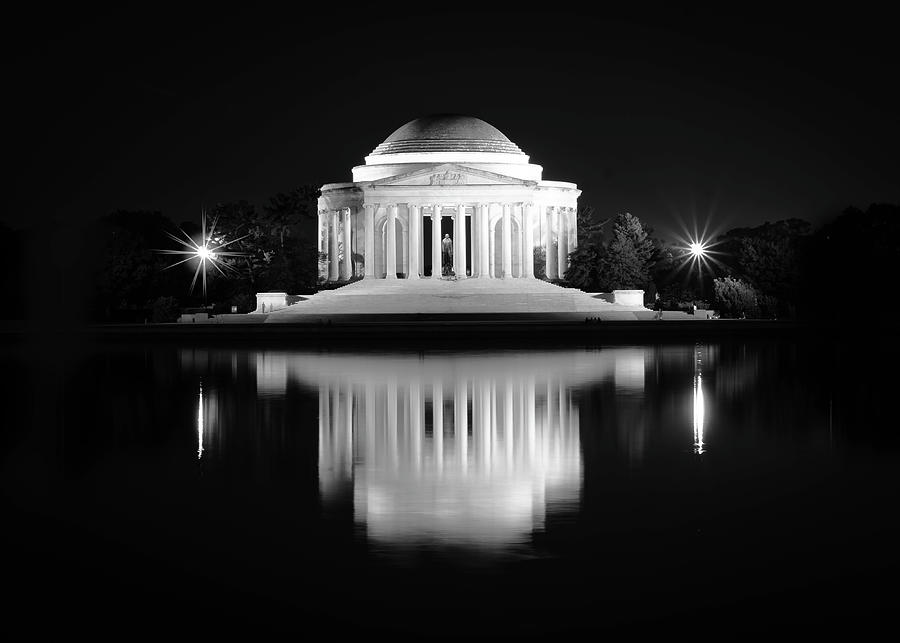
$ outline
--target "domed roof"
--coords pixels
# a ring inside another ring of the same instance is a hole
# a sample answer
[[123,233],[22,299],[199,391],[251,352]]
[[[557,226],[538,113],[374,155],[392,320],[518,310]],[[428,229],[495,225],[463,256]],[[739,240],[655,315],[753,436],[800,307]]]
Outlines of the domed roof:
[[375,148],[372,155],[430,152],[482,152],[512,154],[523,154],[519,147],[510,141],[502,132],[483,120],[469,116],[449,114],[442,114],[423,117],[413,120],[396,130],[382,143]]

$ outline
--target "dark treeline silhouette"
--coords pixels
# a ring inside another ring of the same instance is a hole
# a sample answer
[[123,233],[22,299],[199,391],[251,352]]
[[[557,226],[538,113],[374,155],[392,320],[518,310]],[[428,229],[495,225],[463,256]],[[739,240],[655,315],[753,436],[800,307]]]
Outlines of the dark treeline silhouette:
[[[687,249],[664,244],[652,238],[652,231],[628,212],[599,223],[587,209],[579,215],[579,247],[571,256],[566,282],[587,291],[608,291],[616,289],[645,289],[647,302],[665,309],[717,308],[723,316],[842,321],[895,314],[897,310],[891,278],[900,262],[900,204],[872,204],[864,211],[852,206],[816,231],[804,220],[788,219],[746,228],[734,228],[712,242],[702,272],[691,266]],[[612,221],[612,231],[605,230]]]

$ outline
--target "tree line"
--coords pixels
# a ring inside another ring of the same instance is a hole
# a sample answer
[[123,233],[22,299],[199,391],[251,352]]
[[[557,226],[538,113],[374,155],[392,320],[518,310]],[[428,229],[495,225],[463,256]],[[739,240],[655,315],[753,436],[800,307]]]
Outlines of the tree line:
[[842,320],[865,314],[892,314],[896,311],[891,280],[900,259],[900,204],[871,204],[866,210],[850,207],[815,231],[808,222],[795,218],[770,222],[754,227],[733,229],[709,242],[710,258],[699,271],[690,261],[688,247],[663,242],[653,236],[654,231],[628,212],[600,221],[589,207],[579,211],[579,245],[570,255],[570,266],[563,282],[590,292],[607,292],[617,289],[645,289],[646,304],[669,310],[713,307],[726,317]]

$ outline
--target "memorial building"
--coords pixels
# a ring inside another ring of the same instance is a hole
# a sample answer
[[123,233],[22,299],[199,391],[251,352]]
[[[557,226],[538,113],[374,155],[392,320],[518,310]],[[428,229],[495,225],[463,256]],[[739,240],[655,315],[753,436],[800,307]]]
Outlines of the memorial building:
[[[332,282],[348,281],[355,276],[367,279],[413,279],[435,277],[498,279],[559,278],[566,272],[568,254],[577,246],[577,200],[580,193],[575,183],[543,180],[543,167],[530,162],[529,156],[497,129],[479,118],[457,115],[439,115],[420,118],[403,125],[378,145],[352,173],[353,182],[324,184],[319,201],[319,250],[327,255],[325,280]],[[544,248],[547,262],[542,274],[534,275],[534,248]],[[449,238],[452,249],[449,267],[442,249]]]
[[357,319],[362,315],[539,315],[577,319],[635,319],[648,312],[643,306],[643,290],[616,291],[612,293],[586,293],[552,283],[565,277],[571,252],[577,248],[577,204],[581,193],[574,182],[544,180],[542,166],[534,164],[520,148],[495,127],[475,117],[438,114],[413,120],[393,132],[352,170],[352,181],[322,185],[318,206],[319,280],[327,286],[313,296],[292,296],[284,292],[257,293],[257,305],[251,320],[269,323],[302,323]]

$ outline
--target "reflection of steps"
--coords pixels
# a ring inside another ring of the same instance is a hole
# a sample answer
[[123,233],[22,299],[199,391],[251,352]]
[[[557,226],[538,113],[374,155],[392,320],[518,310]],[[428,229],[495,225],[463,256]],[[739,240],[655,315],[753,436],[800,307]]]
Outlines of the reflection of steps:
[[308,322],[340,315],[447,315],[562,314],[613,320],[636,320],[636,312],[647,312],[645,308],[612,304],[578,290],[563,287],[536,279],[396,280],[361,280],[338,289],[320,292],[306,300],[270,314],[266,323]]

